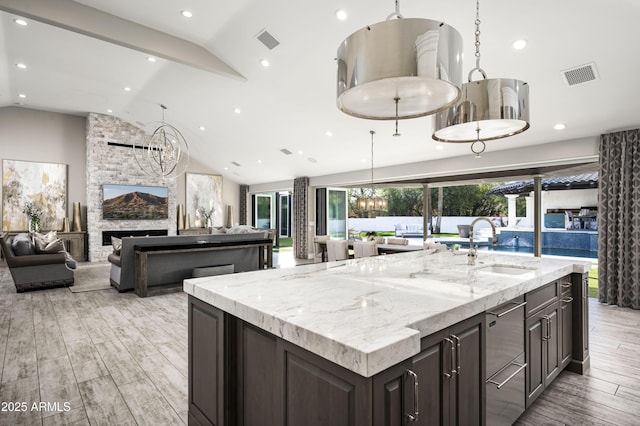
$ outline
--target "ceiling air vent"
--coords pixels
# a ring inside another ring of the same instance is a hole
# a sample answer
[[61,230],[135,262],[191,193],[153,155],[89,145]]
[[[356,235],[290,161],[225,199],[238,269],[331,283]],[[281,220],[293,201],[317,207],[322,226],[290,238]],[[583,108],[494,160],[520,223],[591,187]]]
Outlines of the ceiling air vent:
[[238,162],[234,161],[231,162],[231,163],[236,166],[239,167],[241,166]]
[[313,163],[317,163],[317,159],[310,157],[308,159],[309,162]]
[[285,148],[284,148],[280,150],[283,154],[287,155],[291,155],[292,153],[291,151]]
[[257,39],[264,44],[267,48],[271,50],[273,49],[281,43],[267,31],[263,30],[258,34]]
[[583,65],[562,71],[563,78],[568,86],[572,86],[599,79],[595,63],[588,63],[590,64]]

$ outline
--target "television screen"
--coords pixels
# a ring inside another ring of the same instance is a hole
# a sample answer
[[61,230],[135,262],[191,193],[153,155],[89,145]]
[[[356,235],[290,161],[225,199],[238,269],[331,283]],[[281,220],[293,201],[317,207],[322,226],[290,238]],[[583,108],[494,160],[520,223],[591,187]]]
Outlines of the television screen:
[[160,220],[168,218],[168,187],[105,184],[103,187],[103,201],[102,205],[103,213],[103,219],[108,220]]

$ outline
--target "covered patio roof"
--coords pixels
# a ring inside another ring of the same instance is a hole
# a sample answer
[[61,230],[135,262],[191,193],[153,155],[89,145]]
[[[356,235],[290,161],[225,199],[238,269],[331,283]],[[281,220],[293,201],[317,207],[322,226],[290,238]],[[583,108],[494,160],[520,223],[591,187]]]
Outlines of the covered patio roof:
[[[563,177],[546,178],[542,179],[542,190],[548,190],[586,189],[598,187],[598,172]],[[489,194],[494,195],[521,194],[528,194],[534,190],[534,182],[532,178],[531,180],[526,180],[509,182],[495,187],[489,191]]]

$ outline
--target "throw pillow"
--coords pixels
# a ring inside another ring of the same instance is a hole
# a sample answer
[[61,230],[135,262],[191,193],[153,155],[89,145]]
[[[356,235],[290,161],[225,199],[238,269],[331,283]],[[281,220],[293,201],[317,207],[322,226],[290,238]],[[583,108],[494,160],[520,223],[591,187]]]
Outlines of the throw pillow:
[[18,256],[27,255],[31,255],[35,254],[35,248],[32,242],[30,235],[25,233],[17,234],[13,239],[11,244],[14,255]]
[[122,246],[122,241],[120,238],[114,237],[112,235],[111,240],[113,249],[115,254],[120,255],[121,250]]
[[35,252],[41,254],[47,254],[63,252],[65,251],[64,243],[58,238],[52,241],[47,241],[47,239],[34,235],[35,247]]
[[36,239],[40,239],[45,242],[48,243],[52,242],[59,238],[57,236],[57,231],[49,231],[48,233],[44,234],[38,233],[34,233],[34,240]]

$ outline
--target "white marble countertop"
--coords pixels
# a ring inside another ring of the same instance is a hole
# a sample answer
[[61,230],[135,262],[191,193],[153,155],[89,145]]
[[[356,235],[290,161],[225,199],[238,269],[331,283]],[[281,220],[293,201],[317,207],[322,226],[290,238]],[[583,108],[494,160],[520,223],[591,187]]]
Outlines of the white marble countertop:
[[[466,252],[456,255],[451,252],[432,253],[421,251],[359,259],[185,280],[184,291],[205,302],[363,376],[369,377],[418,353],[420,349],[420,339],[514,298],[573,272],[584,273],[590,269],[592,263],[585,261],[479,253],[475,266],[468,266]],[[512,266],[502,273],[489,272],[491,265]]]

